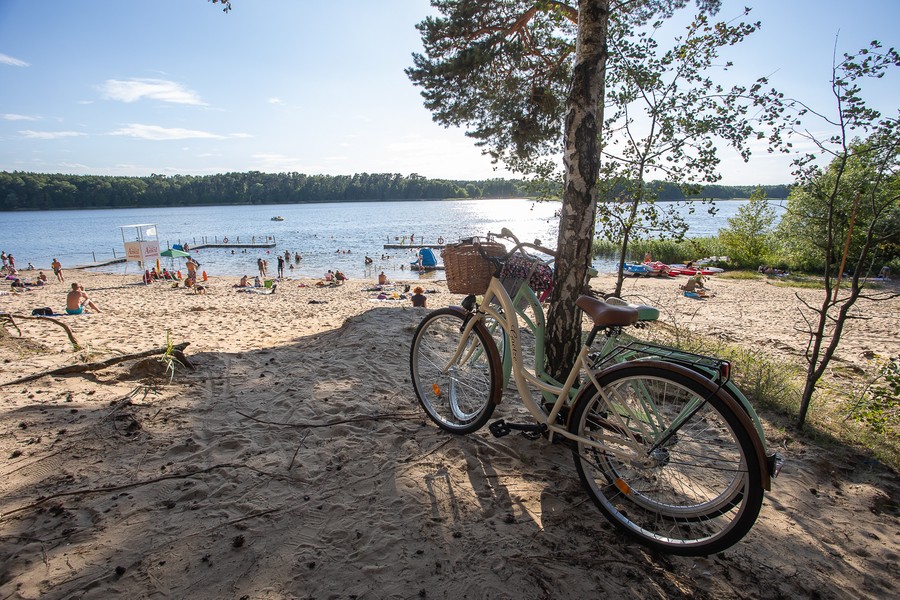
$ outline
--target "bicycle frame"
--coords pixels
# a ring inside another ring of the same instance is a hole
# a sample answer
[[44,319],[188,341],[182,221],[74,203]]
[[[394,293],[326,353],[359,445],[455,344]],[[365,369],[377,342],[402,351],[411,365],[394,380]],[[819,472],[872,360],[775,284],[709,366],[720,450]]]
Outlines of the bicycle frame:
[[[707,357],[675,349],[641,343],[621,347],[620,331],[614,329],[610,331],[600,350],[596,352],[597,358],[586,371],[590,372],[599,364],[610,360],[615,357],[620,361],[649,356],[685,366],[702,374],[716,384],[724,387],[750,417],[764,447],[766,446],[762,424],[751,403],[729,377],[722,381],[721,371],[714,365],[703,364]],[[541,381],[551,384],[550,390],[541,389],[549,403],[554,401],[557,395],[556,390],[562,385],[551,377],[543,368],[545,354],[544,350],[546,318],[537,294],[524,282],[510,301],[515,313],[520,317],[535,338],[535,374]],[[504,388],[509,379],[512,371],[512,361],[509,349],[505,345],[502,359]],[[573,398],[579,388],[573,386],[569,391],[569,396]],[[530,318],[527,313],[529,307],[535,319]],[[493,335],[495,330],[492,326],[489,330]]]
[[[459,359],[477,322],[488,317],[493,318],[508,336],[512,363],[512,374],[519,396],[536,423],[542,425],[548,433],[551,442],[555,434],[617,456],[624,460],[634,460],[635,456],[648,453],[642,451],[647,446],[638,440],[639,436],[625,421],[627,416],[629,421],[645,425],[646,421],[637,415],[621,415],[621,409],[607,395],[591,371],[588,356],[590,349],[588,344],[583,345],[565,382],[561,385],[545,381],[524,367],[518,318],[512,299],[497,277],[492,277],[481,304],[472,317],[465,324],[458,347],[448,363],[447,369]],[[569,432],[567,427],[556,422],[562,408],[568,401],[579,375],[583,370],[590,378],[622,431],[628,433],[629,443],[625,444],[631,451],[623,451]],[[541,393],[550,394],[556,398],[549,414],[535,401],[528,384],[537,388]],[[683,424],[681,418],[661,432],[662,440]],[[501,310],[497,310],[491,304],[496,298]],[[656,427],[654,439],[660,438],[660,430]],[[647,432],[641,431],[640,436]]]

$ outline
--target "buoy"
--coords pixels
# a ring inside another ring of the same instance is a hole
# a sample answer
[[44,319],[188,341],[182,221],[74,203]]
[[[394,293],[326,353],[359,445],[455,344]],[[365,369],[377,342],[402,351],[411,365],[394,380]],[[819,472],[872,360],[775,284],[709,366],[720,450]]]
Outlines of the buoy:
[[223,243],[228,243],[229,239],[228,237],[224,237],[223,239]]

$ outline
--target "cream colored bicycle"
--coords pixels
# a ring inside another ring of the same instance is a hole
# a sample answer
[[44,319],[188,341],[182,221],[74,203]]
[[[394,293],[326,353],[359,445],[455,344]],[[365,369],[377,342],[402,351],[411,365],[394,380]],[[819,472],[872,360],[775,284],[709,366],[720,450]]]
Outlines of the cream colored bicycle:
[[[653,548],[673,554],[706,555],[726,549],[745,537],[758,517],[764,494],[777,470],[773,458],[766,456],[764,443],[748,414],[722,384],[686,366],[649,356],[592,368],[591,346],[597,337],[638,321],[638,307],[613,305],[586,294],[576,301],[593,325],[564,384],[545,380],[525,367],[517,311],[499,276],[507,259],[526,250],[553,254],[538,244],[517,243],[509,253],[491,239],[483,241],[471,240],[456,246],[476,267],[455,268],[453,252],[443,254],[451,291],[468,294],[461,305],[434,310],[421,321],[414,335],[410,353],[411,376],[419,403],[436,425],[455,434],[469,434],[485,425],[501,400],[504,382],[500,354],[486,323],[499,324],[512,357],[512,378],[519,396],[534,421],[527,423],[492,422],[490,430],[498,438],[518,429],[533,437],[570,443],[578,475],[592,500],[614,525]],[[557,399],[552,404],[541,400],[549,395]],[[501,236],[516,240],[505,228]]]

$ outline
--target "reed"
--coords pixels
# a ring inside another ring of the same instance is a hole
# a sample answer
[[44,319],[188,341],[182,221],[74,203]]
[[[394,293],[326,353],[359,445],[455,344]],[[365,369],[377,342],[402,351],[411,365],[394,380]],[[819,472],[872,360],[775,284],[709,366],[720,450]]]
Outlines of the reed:
[[[642,262],[645,256],[649,251],[652,259],[672,264],[677,264],[709,257],[723,256],[725,251],[717,235],[708,237],[686,238],[680,241],[672,240],[645,240],[641,239],[630,242],[626,262]],[[617,258],[620,251],[619,245],[604,239],[595,239],[593,243],[593,257]]]

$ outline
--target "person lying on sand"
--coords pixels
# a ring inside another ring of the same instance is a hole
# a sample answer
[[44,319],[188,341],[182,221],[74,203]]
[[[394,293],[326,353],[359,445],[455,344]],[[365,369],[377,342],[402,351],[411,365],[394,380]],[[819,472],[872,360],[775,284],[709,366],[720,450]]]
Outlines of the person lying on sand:
[[80,284],[72,282],[71,289],[67,294],[66,313],[70,315],[74,315],[83,314],[85,305],[96,312],[102,312],[90,299]]
[[244,288],[240,288],[235,291],[239,292],[250,293],[261,295],[270,295],[275,294],[278,284],[274,282],[271,288],[258,288],[252,287]]

